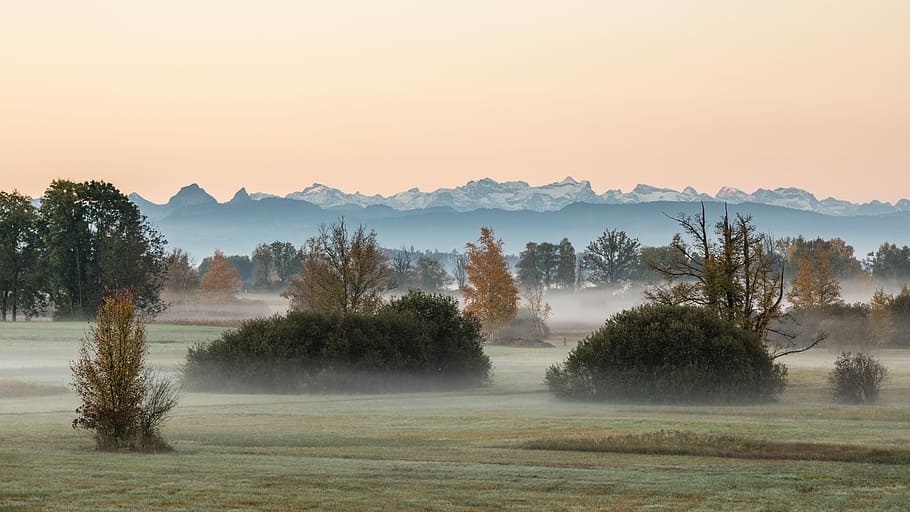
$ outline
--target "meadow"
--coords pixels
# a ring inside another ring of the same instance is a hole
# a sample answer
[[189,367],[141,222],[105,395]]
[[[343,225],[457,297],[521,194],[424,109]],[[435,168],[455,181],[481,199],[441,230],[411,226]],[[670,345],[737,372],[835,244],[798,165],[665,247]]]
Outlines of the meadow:
[[[163,432],[176,451],[152,455],[96,452],[90,434],[70,428],[77,402],[68,387],[69,368],[88,323],[0,323],[0,510],[601,510],[906,510],[910,505],[910,351],[882,350],[879,355],[891,373],[877,406],[835,405],[826,387],[826,375],[837,355],[824,349],[788,358],[791,385],[777,403],[747,406],[661,406],[564,402],[550,396],[543,383],[544,368],[563,359],[579,335],[554,332],[552,349],[488,346],[495,374],[492,386],[462,391],[376,395],[247,395],[186,392]],[[151,364],[175,376],[189,345],[218,337],[223,327],[149,325]]]

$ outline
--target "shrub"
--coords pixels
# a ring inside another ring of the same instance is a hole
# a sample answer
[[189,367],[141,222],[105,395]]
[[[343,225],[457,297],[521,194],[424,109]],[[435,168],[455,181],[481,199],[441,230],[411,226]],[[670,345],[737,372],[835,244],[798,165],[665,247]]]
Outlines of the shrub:
[[83,403],[76,411],[80,416],[73,421],[73,427],[94,431],[97,449],[106,450],[126,449],[144,451],[157,451],[169,448],[160,435],[160,427],[176,403],[176,391],[168,380],[160,378],[146,367],[145,360],[148,350],[144,324],[135,317],[135,307],[131,293],[124,292],[105,298],[97,313],[97,325],[90,329],[90,336],[83,340],[78,360],[72,364],[73,386]]
[[786,367],[775,363],[757,336],[717,317],[703,308],[662,305],[648,305],[619,313],[610,318],[604,326],[580,342],[562,365],[554,365],[547,370],[546,383],[557,396],[571,399],[637,401],[667,403],[678,402],[709,402],[762,401],[772,399],[782,391],[786,381]]
[[483,335],[479,324],[473,317],[461,315],[454,298],[413,291],[384,306],[374,314],[297,311],[281,316],[247,321],[239,329],[225,333],[219,340],[191,348],[184,369],[185,384],[196,389],[211,391],[307,392],[334,391],[380,391],[478,385],[489,381],[491,369],[490,361],[483,351]]
[[829,381],[835,398],[839,401],[847,403],[874,403],[878,398],[880,387],[887,375],[887,370],[879,361],[872,356],[860,353],[852,354],[846,351],[838,357],[835,363],[835,367],[829,375]]

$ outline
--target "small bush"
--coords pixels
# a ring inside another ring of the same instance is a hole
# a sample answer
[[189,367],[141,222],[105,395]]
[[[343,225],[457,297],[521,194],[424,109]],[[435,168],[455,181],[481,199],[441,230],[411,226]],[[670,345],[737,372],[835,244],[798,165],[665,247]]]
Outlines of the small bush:
[[176,404],[176,392],[170,381],[160,378],[145,366],[148,349],[144,324],[136,318],[133,298],[129,291],[106,297],[97,314],[97,325],[90,330],[90,336],[83,340],[78,360],[72,364],[73,387],[83,402],[77,410],[79,417],[73,421],[73,427],[94,431],[97,448],[101,450],[117,450],[160,451],[169,448],[160,435],[160,427]]
[[461,315],[454,298],[412,291],[382,307],[376,314],[290,311],[287,315],[247,321],[239,329],[227,332],[219,340],[190,349],[184,371],[186,386],[205,391],[304,392],[345,391],[367,392],[479,385],[490,381],[491,363],[483,351],[483,335],[479,324],[473,317]]
[[872,356],[860,353],[853,354],[846,352],[840,355],[835,363],[835,367],[829,375],[829,381],[835,398],[839,401],[847,403],[872,403],[878,400],[880,388],[887,375],[887,370],[879,361]]
[[636,401],[665,403],[682,402],[715,402],[762,401],[772,399],[784,389],[787,368],[774,362],[757,336],[719,318],[702,308],[659,305],[647,305],[613,315],[603,327],[580,342],[562,365],[554,365],[546,371],[546,383],[557,396],[571,399]]

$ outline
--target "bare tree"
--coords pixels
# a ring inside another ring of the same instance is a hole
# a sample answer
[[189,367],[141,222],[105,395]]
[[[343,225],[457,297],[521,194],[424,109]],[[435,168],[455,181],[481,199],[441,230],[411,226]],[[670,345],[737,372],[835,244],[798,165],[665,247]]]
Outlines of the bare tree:
[[412,273],[414,269],[413,258],[414,253],[413,246],[410,250],[403,246],[394,255],[390,262],[390,266],[391,272],[394,278],[395,284],[394,288],[401,288],[406,289],[411,281]]
[[465,287],[467,276],[465,269],[465,266],[467,262],[467,258],[463,254],[459,254],[455,256],[453,275],[458,286],[459,291]]
[[757,233],[750,217],[739,215],[733,221],[726,211],[713,230],[718,240],[712,239],[702,204],[702,212],[694,217],[671,218],[677,221],[692,242],[686,242],[681,234],[675,235],[671,243],[671,256],[669,264],[653,263],[653,270],[666,278],[666,282],[646,290],[646,297],[651,301],[664,304],[693,305],[704,307],[714,312],[720,317],[756,334],[772,345],[772,357],[778,357],[808,350],[822,341],[825,337],[821,334],[807,347],[794,347],[795,335],[781,330],[779,322],[785,315],[782,309],[784,293],[784,281],[782,264],[776,264],[771,251],[773,246],[767,235]]
[[545,336],[547,333],[546,323],[550,316],[552,311],[551,307],[544,299],[545,284],[540,281],[530,281],[525,284],[524,293],[524,297],[526,301],[526,307],[535,324],[535,327],[539,336]]

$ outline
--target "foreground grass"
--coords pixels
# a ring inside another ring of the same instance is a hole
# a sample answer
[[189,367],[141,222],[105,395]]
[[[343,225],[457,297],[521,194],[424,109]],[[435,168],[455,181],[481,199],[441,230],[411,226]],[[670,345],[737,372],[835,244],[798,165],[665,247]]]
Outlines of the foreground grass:
[[[879,405],[865,407],[833,404],[823,382],[834,355],[826,353],[791,361],[792,385],[778,403],[753,406],[641,406],[565,402],[554,399],[542,385],[543,368],[563,358],[567,349],[488,348],[497,372],[492,387],[461,391],[380,395],[233,395],[186,393],[164,433],[176,452],[154,455],[95,453],[90,435],[70,429],[76,403],[71,393],[26,400],[0,398],[0,510],[620,510],[906,510],[910,495],[906,465],[882,459],[854,457],[857,462],[731,458],[704,451],[679,455],[570,450],[530,449],[530,442],[546,439],[568,439],[578,434],[629,441],[648,432],[679,431],[705,445],[719,438],[770,440],[802,446],[836,445],[838,450],[898,452],[910,448],[910,356],[903,353],[882,353],[892,375]],[[0,379],[13,370],[17,379],[54,383],[67,381],[66,359],[59,357],[78,341],[39,342],[37,348],[4,332],[0,326],[0,362],[19,361],[14,369],[0,365]],[[153,362],[166,367],[191,343],[212,333],[184,327],[170,329],[152,349]]]

